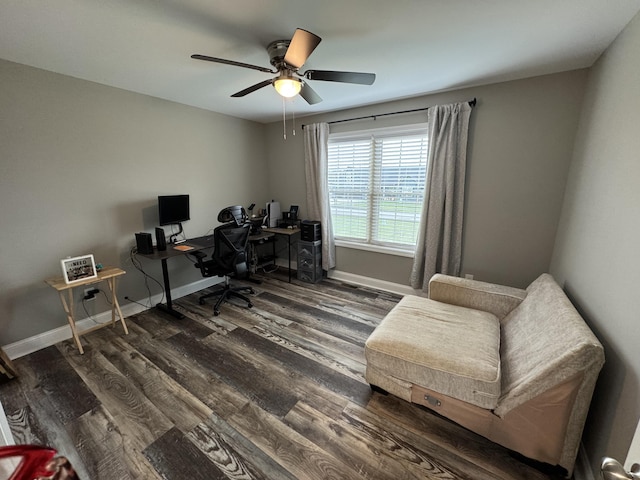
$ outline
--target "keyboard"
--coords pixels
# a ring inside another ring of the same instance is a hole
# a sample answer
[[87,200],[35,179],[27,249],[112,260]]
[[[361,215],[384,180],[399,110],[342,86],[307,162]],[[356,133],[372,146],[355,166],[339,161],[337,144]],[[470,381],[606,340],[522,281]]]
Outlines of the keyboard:
[[191,244],[195,246],[204,247],[206,248],[214,246],[214,235],[213,234],[189,239],[185,242],[188,244]]

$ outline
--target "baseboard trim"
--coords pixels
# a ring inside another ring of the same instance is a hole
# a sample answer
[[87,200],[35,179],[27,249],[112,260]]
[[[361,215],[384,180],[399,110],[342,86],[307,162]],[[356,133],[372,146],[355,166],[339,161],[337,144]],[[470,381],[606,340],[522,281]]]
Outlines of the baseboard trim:
[[373,288],[401,295],[422,295],[422,292],[407,285],[400,284],[346,272],[337,270],[330,270],[328,273],[328,278],[362,286]]
[[[401,295],[423,295],[423,292],[406,285],[395,283],[374,278],[337,270],[330,270],[328,273],[328,278],[348,283],[380,290]],[[275,264],[286,269],[288,266],[288,260],[285,256],[284,258],[278,257]],[[297,270],[297,259],[291,258],[291,270]]]
[[[15,359],[29,354],[68,339],[72,337],[69,325],[65,325],[7,345],[2,347],[5,352],[10,359]],[[210,278],[205,278],[189,284],[172,289],[171,292],[172,299],[176,299],[214,285],[224,280],[224,277],[214,277]],[[93,326],[97,323],[106,323],[111,321],[111,310],[93,315],[94,319],[86,318],[77,321],[76,324],[80,332]],[[151,308],[141,304],[133,302],[129,302],[120,306],[125,318],[138,313],[142,312]],[[158,294],[151,297],[151,305],[155,305],[163,299],[163,294]]]

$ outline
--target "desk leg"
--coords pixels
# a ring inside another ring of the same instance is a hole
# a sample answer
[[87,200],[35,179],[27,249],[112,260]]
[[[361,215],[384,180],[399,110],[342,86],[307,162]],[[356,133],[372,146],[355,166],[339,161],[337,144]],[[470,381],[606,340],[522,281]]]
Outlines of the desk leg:
[[115,326],[116,316],[116,310],[117,312],[123,327],[125,334],[129,333],[125,320],[120,308],[119,304],[117,300],[116,291],[116,283],[117,279],[114,277],[107,280],[108,285],[112,295],[112,325]]
[[288,269],[289,283],[291,283],[291,239],[292,235],[288,235]]
[[273,266],[274,270],[277,269],[277,265],[276,248],[277,238],[275,235],[272,240],[272,248]]
[[80,353],[84,355],[84,352],[78,333],[75,322],[74,307],[73,288],[67,289],[68,295],[68,302],[65,298],[64,294],[61,290],[59,293],[63,307],[67,316],[68,321],[72,332],[72,336],[77,346]]
[[[249,267],[248,270],[248,274],[245,280],[257,284],[261,284],[262,281],[251,276],[257,273],[258,257],[258,251],[257,246],[253,241],[249,241],[247,245],[247,250],[249,259],[248,262]],[[255,265],[251,265],[253,261],[256,261]]]
[[160,303],[155,306],[162,311],[169,314],[178,319],[184,318],[184,315],[177,311],[172,308],[171,290],[168,271],[167,263],[167,259],[163,258],[161,261],[162,266],[163,278],[166,300],[167,298],[166,305]]

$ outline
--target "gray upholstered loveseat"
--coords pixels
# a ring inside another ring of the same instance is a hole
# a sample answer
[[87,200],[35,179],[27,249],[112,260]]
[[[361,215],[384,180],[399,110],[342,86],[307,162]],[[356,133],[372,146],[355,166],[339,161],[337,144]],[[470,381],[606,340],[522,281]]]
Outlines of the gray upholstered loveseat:
[[543,274],[525,290],[436,274],[429,283],[429,298],[408,295],[388,314],[366,342],[366,378],[369,383],[408,401],[421,404],[493,441],[533,459],[562,467],[572,474],[595,383],[604,361],[603,348],[551,275]]

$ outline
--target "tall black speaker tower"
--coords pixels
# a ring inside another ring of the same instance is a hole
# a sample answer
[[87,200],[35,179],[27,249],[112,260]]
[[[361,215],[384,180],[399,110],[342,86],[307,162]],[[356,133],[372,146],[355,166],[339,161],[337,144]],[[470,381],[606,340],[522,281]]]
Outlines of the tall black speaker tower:
[[166,239],[164,229],[160,228],[161,227],[156,227],[155,230],[156,242],[157,250],[160,251],[165,251],[167,248]]
[[142,232],[140,233],[135,233],[136,241],[137,252],[141,254],[154,254],[152,239],[152,235],[150,233]]

